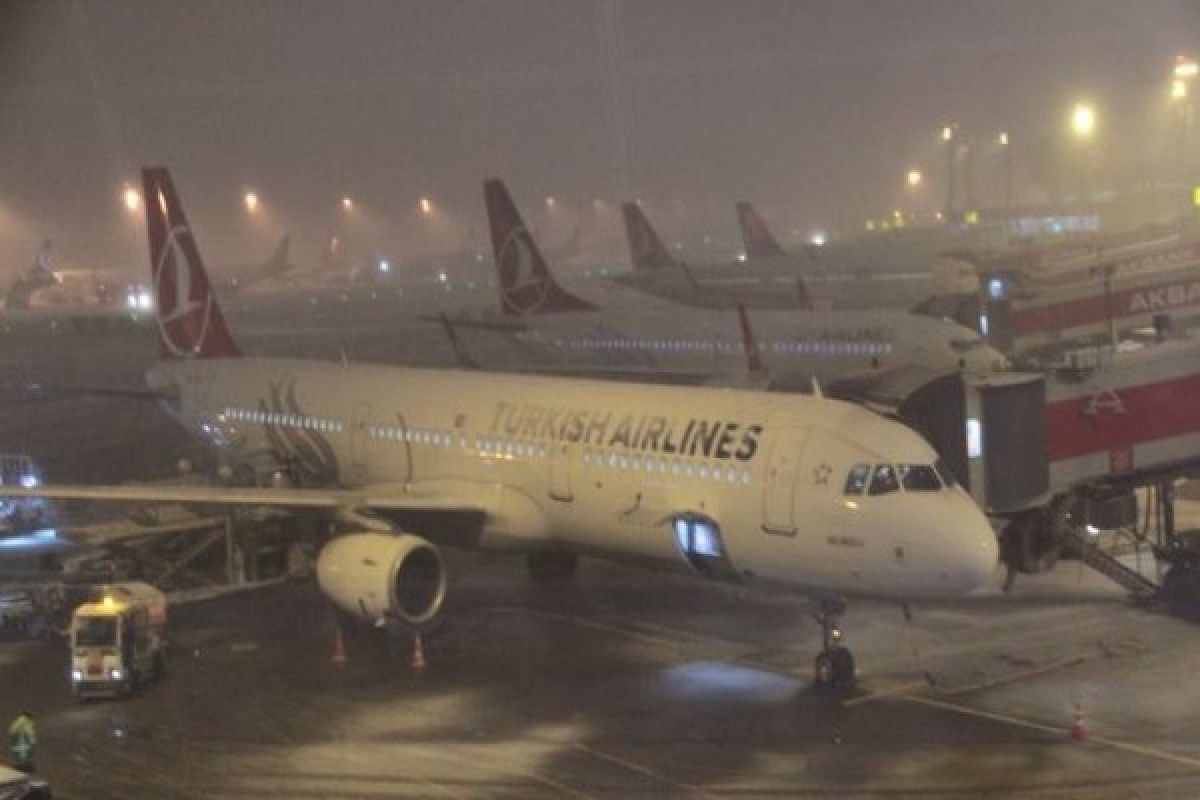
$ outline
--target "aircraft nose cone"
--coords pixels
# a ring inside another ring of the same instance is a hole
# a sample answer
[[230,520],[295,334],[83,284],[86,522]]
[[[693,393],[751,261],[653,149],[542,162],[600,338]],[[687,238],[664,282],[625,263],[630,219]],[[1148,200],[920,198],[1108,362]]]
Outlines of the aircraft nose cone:
[[998,563],[999,549],[996,534],[984,515],[969,497],[962,495],[964,510],[959,516],[961,522],[957,533],[959,540],[957,572],[962,576],[963,591],[970,591],[979,587],[990,579]]

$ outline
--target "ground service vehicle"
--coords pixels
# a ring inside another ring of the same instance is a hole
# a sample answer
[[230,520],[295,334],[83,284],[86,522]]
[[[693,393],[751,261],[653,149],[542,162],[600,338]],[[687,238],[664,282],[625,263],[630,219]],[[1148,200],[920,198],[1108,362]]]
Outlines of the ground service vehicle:
[[72,616],[70,630],[71,676],[72,691],[79,697],[118,696],[130,693],[147,680],[161,676],[165,667],[165,629],[167,617],[167,600],[162,592],[145,582],[127,582],[100,587],[95,599],[78,607]]

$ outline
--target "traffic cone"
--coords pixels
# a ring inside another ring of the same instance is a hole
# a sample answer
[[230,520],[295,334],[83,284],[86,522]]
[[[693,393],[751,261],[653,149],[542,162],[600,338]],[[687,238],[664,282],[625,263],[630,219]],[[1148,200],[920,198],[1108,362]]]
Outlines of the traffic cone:
[[335,629],[335,637],[332,661],[337,667],[343,667],[348,661],[345,648],[342,630],[339,624]]
[[1085,740],[1088,734],[1086,719],[1081,702],[1076,702],[1071,729],[1071,737],[1077,740]]
[[411,667],[413,671],[420,672],[425,669],[426,663],[423,647],[422,636],[419,629],[414,632],[414,640]]

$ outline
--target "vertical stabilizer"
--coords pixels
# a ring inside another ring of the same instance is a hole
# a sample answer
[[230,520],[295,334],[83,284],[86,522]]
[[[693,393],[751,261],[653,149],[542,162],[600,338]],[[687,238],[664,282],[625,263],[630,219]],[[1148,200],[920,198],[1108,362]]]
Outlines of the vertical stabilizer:
[[274,276],[282,274],[286,272],[290,269],[289,257],[290,245],[290,235],[285,233],[280,240],[276,248],[264,266],[263,273],[264,276]]
[[534,240],[517,209],[503,182],[497,179],[489,179],[484,184],[484,195],[491,236],[501,302],[504,313],[513,316],[527,316],[547,313],[596,310],[595,306],[563,289],[555,280]]
[[165,358],[226,358],[240,355],[218,306],[192,232],[168,171],[164,168],[144,168],[142,172],[144,205],[146,212],[149,247],[161,356]]
[[763,219],[749,202],[743,201],[737,203],[736,208],[746,254],[749,259],[774,258],[784,256],[785,252],[778,243]]
[[632,268],[636,272],[657,272],[678,268],[678,263],[663,243],[639,205],[633,202],[623,202],[622,209]]

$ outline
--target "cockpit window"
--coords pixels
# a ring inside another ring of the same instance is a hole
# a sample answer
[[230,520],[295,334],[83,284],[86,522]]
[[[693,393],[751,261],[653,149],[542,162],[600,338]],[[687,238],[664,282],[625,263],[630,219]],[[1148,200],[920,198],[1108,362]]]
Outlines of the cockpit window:
[[934,467],[928,465],[912,464],[898,465],[898,470],[901,484],[906,491],[936,491],[942,489],[942,484]]
[[948,488],[953,488],[956,484],[956,480],[954,475],[949,466],[944,459],[938,458],[934,466],[944,485]]
[[895,468],[888,464],[881,464],[875,466],[870,483],[868,493],[872,495],[880,495],[896,491],[900,488]]
[[859,464],[852,467],[845,482],[844,490],[844,494],[851,495],[861,495],[866,487],[871,467],[867,464]]

